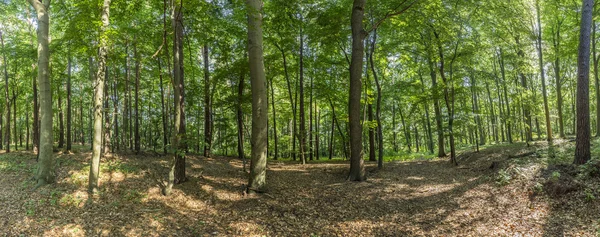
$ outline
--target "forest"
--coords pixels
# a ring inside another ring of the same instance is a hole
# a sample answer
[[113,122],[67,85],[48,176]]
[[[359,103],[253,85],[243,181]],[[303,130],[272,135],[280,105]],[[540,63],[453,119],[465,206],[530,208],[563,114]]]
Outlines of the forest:
[[0,0],[0,236],[533,236],[600,236],[600,75],[596,13],[598,9],[594,0],[157,0],[61,0]]

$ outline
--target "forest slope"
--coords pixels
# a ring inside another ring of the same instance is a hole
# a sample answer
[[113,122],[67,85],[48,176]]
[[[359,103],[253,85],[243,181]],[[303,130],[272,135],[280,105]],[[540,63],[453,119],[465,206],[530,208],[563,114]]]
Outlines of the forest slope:
[[[190,180],[174,189],[172,196],[165,197],[160,194],[159,183],[162,175],[166,173],[166,157],[148,155],[138,156],[128,154],[108,157],[102,160],[100,193],[89,201],[86,189],[90,153],[59,154],[58,183],[30,192],[33,185],[30,175],[36,160],[32,153],[20,152],[0,155],[0,234],[11,236],[21,234],[28,236],[278,236],[498,236],[525,234],[536,236],[594,236],[600,233],[600,203],[596,198],[599,193],[598,177],[573,178],[576,187],[563,193],[547,194],[552,179],[558,181],[572,176],[561,159],[570,160],[574,143],[562,141],[550,150],[555,155],[548,157],[548,148],[540,143],[527,148],[524,144],[491,146],[478,153],[464,152],[459,157],[460,167],[451,167],[447,160],[422,160],[386,163],[382,171],[377,171],[374,163],[367,163],[368,182],[346,182],[347,162],[335,161],[304,165],[287,162],[270,161],[268,172],[269,193],[250,197],[242,195],[246,178],[240,160],[223,157],[208,159],[192,156],[188,158],[188,173]],[[521,154],[530,154],[524,157],[510,158]]]

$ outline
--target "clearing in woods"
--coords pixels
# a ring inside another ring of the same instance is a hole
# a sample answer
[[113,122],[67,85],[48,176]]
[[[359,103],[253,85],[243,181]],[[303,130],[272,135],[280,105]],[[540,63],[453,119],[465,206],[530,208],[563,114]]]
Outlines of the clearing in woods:
[[509,236],[524,234],[534,236],[594,236],[599,234],[600,209],[598,177],[582,181],[577,178],[585,173],[566,164],[571,160],[574,143],[562,140],[549,149],[545,142],[536,143],[529,147],[523,144],[489,146],[478,152],[463,152],[459,157],[460,166],[452,167],[446,159],[420,160],[386,163],[382,171],[377,171],[374,163],[367,163],[368,182],[345,182],[348,166],[346,161],[328,161],[305,165],[290,162],[268,161],[268,193],[257,196],[244,196],[242,191],[247,180],[240,160],[226,157],[207,158],[196,156],[188,156],[188,182],[176,187],[172,196],[165,197],[160,194],[159,183],[166,172],[167,158],[163,156],[120,154],[103,158],[101,169],[101,192],[90,200],[86,191],[89,168],[90,151],[80,151],[73,154],[57,154],[58,172],[57,183],[32,192],[33,183],[30,178],[35,165],[35,156],[28,152],[18,152],[0,155],[0,232],[7,236],[298,236]]

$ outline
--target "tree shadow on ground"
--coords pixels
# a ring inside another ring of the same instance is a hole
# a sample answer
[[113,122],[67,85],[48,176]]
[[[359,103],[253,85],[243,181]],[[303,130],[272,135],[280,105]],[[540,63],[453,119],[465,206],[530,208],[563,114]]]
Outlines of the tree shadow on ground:
[[[17,197],[2,197],[1,201],[27,203],[30,199],[37,203],[44,199],[44,204],[35,206],[36,213],[28,216],[24,207],[12,212],[16,218],[9,220],[0,218],[0,228],[13,234],[69,236],[203,236],[207,235],[230,236],[266,235],[287,236],[406,236],[435,235],[483,235],[495,233],[493,227],[500,224],[515,207],[511,198],[524,194],[519,192],[504,194],[504,190],[494,187],[494,180],[497,170],[488,169],[490,162],[507,158],[504,154],[498,157],[496,148],[465,158],[458,168],[449,165],[448,161],[442,160],[386,163],[382,170],[376,170],[375,164],[367,163],[370,179],[365,182],[346,182],[348,164],[339,162],[299,165],[288,162],[270,161],[267,173],[268,193],[257,196],[243,196],[248,174],[242,171],[242,162],[234,158],[223,157],[207,158],[190,155],[187,159],[188,182],[175,186],[172,196],[162,197],[157,180],[165,179],[169,157],[125,154],[103,159],[103,164],[112,164],[101,173],[101,192],[92,198],[86,194],[87,177],[80,181],[79,175],[85,176],[90,154],[82,152],[63,156],[57,183],[43,188],[35,194],[15,187],[20,181],[15,182],[7,192],[16,193]],[[522,227],[522,232],[527,233],[527,227]],[[558,223],[548,222],[552,226]]]

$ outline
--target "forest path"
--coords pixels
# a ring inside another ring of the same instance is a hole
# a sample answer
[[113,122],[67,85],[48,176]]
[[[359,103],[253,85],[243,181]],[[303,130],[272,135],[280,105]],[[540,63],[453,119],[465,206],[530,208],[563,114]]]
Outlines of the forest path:
[[[123,154],[103,158],[101,169],[101,192],[91,199],[86,193],[89,151],[57,155],[59,166],[57,182],[32,193],[33,184],[29,176],[35,166],[35,158],[31,153],[21,152],[0,155],[0,235],[53,236],[354,236],[557,236],[596,236],[600,218],[599,201],[584,202],[578,192],[555,201],[544,195],[534,196],[531,190],[544,166],[543,157],[548,148],[543,145],[527,147],[523,144],[490,146],[478,152],[466,152],[459,155],[460,166],[454,167],[445,159],[385,163],[384,168],[378,172],[375,163],[367,162],[368,180],[364,182],[349,182],[345,180],[348,167],[346,162],[338,160],[302,165],[288,161],[269,161],[267,177],[269,193],[251,197],[241,194],[247,181],[240,160],[224,157],[207,158],[188,155],[188,182],[177,186],[170,197],[161,196],[158,184],[166,172],[167,157],[148,154],[141,155]],[[535,155],[512,159],[508,157],[538,150]],[[493,169],[488,168],[495,161],[501,165]],[[559,151],[567,142],[555,148]]]

